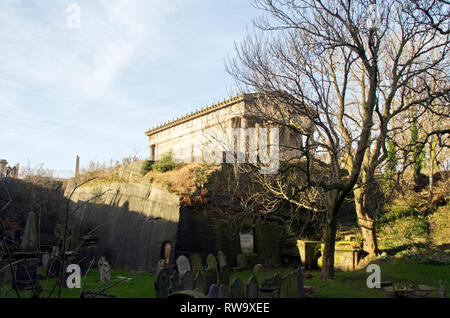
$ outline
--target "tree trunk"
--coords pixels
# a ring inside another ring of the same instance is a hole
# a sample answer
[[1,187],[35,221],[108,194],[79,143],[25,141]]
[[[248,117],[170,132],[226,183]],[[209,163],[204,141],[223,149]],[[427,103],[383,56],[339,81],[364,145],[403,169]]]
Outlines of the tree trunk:
[[367,191],[369,191],[369,187],[362,187],[354,190],[355,204],[356,211],[359,225],[361,229],[364,240],[364,250],[369,253],[369,257],[375,257],[378,252],[377,239],[376,234],[375,223],[373,218],[370,214],[369,209],[370,209],[366,203]]
[[327,213],[326,223],[324,237],[324,248],[322,258],[321,279],[334,279],[334,258],[335,250],[336,228],[336,211],[338,207],[336,206],[337,194],[336,190],[329,196],[333,198],[332,199],[329,207]]

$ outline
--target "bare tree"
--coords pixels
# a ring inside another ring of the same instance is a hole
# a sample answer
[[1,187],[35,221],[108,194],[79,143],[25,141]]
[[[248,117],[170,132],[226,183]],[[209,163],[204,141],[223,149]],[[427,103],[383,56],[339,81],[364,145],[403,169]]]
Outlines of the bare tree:
[[[373,180],[374,172],[387,157],[386,140],[392,119],[414,105],[421,105],[444,94],[448,94],[448,86],[438,91],[430,91],[420,84],[419,77],[432,69],[442,69],[447,62],[448,38],[431,26],[416,20],[399,1],[373,1],[369,7],[367,1],[323,1],[257,0],[255,5],[265,12],[267,16],[255,21],[256,31],[248,36],[236,49],[237,58],[228,63],[228,71],[243,89],[258,92],[260,96],[255,104],[255,112],[269,124],[285,128],[298,136],[303,136],[307,143],[298,145],[298,159],[306,159],[308,163],[305,170],[306,183],[297,189],[301,192],[312,187],[326,193],[328,200],[325,207],[327,219],[324,236],[325,244],[322,273],[322,278],[332,278],[334,271],[334,244],[336,232],[336,216],[344,200],[358,183],[355,193],[358,218],[365,240],[366,251],[374,255],[377,249],[374,222],[367,205],[370,195],[368,186]],[[396,108],[394,104],[405,87],[412,89],[420,89],[413,100]],[[318,180],[310,177],[315,164],[326,170],[326,178]],[[327,155],[324,161],[316,156],[319,151],[324,151]],[[436,52],[433,59],[430,52]]]

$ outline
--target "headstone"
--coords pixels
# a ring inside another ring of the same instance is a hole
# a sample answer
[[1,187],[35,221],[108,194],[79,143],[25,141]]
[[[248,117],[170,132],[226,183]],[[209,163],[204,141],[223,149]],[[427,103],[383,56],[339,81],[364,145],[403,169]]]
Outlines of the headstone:
[[239,232],[240,242],[241,248],[241,252],[245,254],[246,253],[253,253],[254,247],[253,249],[254,244],[253,233],[253,228],[242,228]]
[[209,287],[213,284],[217,284],[217,270],[214,268],[208,268],[205,273],[205,285],[206,292],[209,291]]
[[250,276],[247,282],[246,294],[246,298],[258,298],[258,290],[259,288],[257,278],[254,276]]
[[39,262],[39,249],[37,225],[36,220],[36,216],[34,212],[29,212],[25,228],[20,247],[20,252],[14,254],[14,258],[17,260],[24,260],[17,264],[16,279],[16,284],[18,288],[22,290],[24,289],[31,288],[37,284],[37,273]]
[[231,273],[230,267],[228,265],[220,266],[219,279],[220,284],[224,284],[225,286],[229,286],[230,279]]
[[219,288],[216,284],[212,284],[209,289],[207,296],[209,298],[219,298]]
[[192,270],[194,277],[196,276],[199,271],[203,270],[202,260],[200,256],[197,254],[193,254],[191,258],[191,262]]
[[260,291],[260,298],[279,298],[280,296],[280,291],[281,277],[276,273],[270,277],[265,279],[261,282]]
[[169,290],[170,294],[173,294],[182,290],[182,286],[180,281],[179,276],[177,271],[173,271],[171,275],[169,277],[170,284],[170,288]]
[[222,284],[220,284],[219,289],[219,298],[228,298],[230,297],[228,289],[226,285]]
[[227,264],[227,260],[226,256],[222,251],[218,251],[217,260],[220,268],[221,267],[226,266]]
[[99,270],[100,274],[100,281],[105,282],[107,282],[111,280],[110,273],[110,266],[108,262],[106,261],[105,257],[101,257],[98,263]]
[[183,276],[186,272],[191,271],[190,263],[188,259],[183,255],[182,255],[178,257],[176,261],[177,268],[179,275],[179,277],[183,277]]
[[164,269],[159,269],[156,273],[154,282],[154,286],[157,298],[163,298],[168,296],[169,286],[169,278],[166,270]]
[[184,274],[181,278],[182,291],[183,290],[193,290],[194,288],[194,279],[191,271],[188,271],[184,273]]
[[298,287],[297,274],[295,273],[290,273],[285,275],[281,278],[280,291],[280,298],[298,298]]
[[156,267],[156,271],[157,271],[162,268],[165,268],[165,261],[164,259],[160,259],[157,263]]
[[303,275],[302,271],[301,266],[299,266],[296,272],[297,274],[297,280],[298,292],[298,296],[299,298],[303,298],[304,296],[304,286]]
[[208,291],[209,285],[207,288],[206,286],[207,282],[206,281],[206,273],[203,271],[199,271],[195,277],[194,280],[194,290],[196,290],[204,294],[206,294]]
[[240,278],[236,277],[237,278],[234,278],[231,284],[231,298],[244,298],[244,287],[242,282]]
[[213,268],[217,270],[218,268],[217,260],[216,259],[214,255],[210,254],[207,257],[207,267],[209,268]]

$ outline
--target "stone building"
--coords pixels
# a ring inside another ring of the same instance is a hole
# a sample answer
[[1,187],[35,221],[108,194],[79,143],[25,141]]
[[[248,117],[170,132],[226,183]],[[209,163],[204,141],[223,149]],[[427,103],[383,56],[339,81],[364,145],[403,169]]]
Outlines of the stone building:
[[[150,160],[154,161],[160,159],[171,151],[175,161],[192,162],[200,162],[204,161],[218,163],[224,162],[226,156],[239,157],[239,153],[246,160],[252,162],[262,155],[263,150],[267,150],[268,155],[279,155],[279,146],[291,146],[281,150],[282,156],[295,155],[296,151],[291,149],[298,148],[303,142],[301,137],[295,136],[286,128],[269,127],[259,116],[255,115],[254,103],[256,98],[255,94],[241,94],[227,100],[196,111],[148,130],[144,133],[149,138]],[[262,141],[267,138],[267,142]]]

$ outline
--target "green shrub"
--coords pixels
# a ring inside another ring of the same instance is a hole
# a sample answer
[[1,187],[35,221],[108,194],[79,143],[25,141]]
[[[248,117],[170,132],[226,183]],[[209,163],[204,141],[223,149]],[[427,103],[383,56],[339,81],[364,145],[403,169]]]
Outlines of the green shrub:
[[152,165],[152,170],[154,171],[161,172],[165,172],[173,170],[177,167],[177,165],[173,159],[172,156],[172,152],[170,152],[160,160],[156,162]]
[[142,165],[141,167],[141,171],[140,171],[143,176],[145,176],[148,172],[152,170],[152,161],[148,160],[145,160]]

